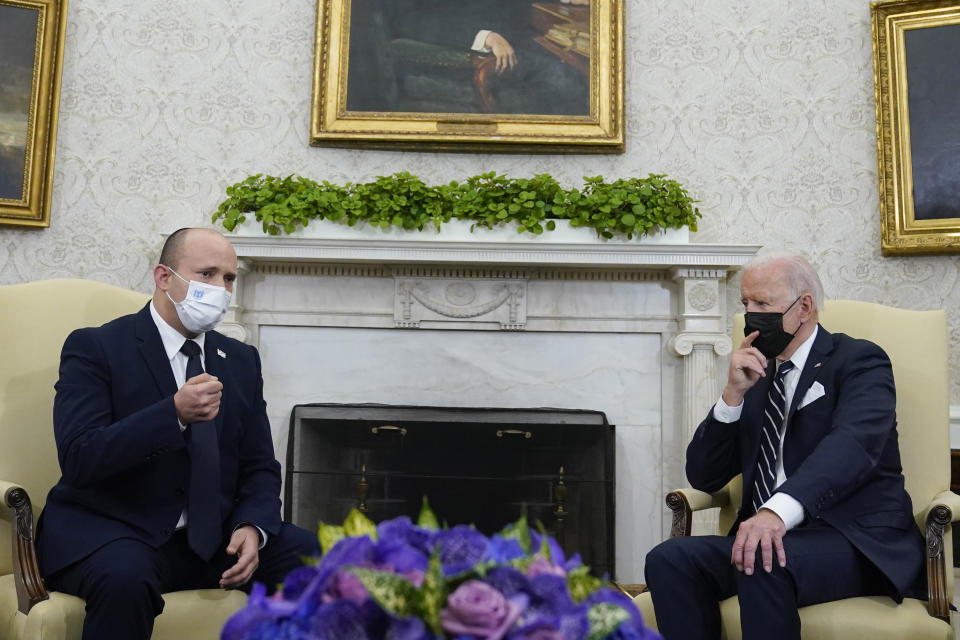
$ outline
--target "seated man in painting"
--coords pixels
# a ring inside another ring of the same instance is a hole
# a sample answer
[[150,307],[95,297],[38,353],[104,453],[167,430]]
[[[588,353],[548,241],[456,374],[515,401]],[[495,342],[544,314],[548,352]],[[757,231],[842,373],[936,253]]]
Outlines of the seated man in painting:
[[[533,41],[534,33],[530,25],[531,3],[508,0],[397,0],[380,5],[382,20],[391,40],[404,40],[440,45],[451,49],[493,56],[493,73],[487,77],[485,90],[491,94],[497,113],[560,115],[589,115],[589,78],[551,54]],[[352,37],[362,39],[371,33],[358,24],[364,14],[355,12],[351,29]],[[352,52],[375,51],[377,47],[364,45],[350,48]],[[394,101],[381,106],[385,110],[404,110]],[[438,103],[433,109],[424,104],[423,111],[442,111],[448,107]],[[405,88],[403,77],[397,80],[399,101]],[[434,73],[441,77],[445,70],[439,65]],[[588,4],[590,0],[573,0],[574,4]],[[351,65],[364,64],[363,60],[352,60]],[[469,87],[460,91],[473,91]]]

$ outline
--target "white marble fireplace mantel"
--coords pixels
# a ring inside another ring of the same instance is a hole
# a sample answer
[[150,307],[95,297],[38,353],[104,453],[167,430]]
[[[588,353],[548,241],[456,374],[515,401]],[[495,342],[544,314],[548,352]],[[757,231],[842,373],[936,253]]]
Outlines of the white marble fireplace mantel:
[[504,241],[287,237],[240,234],[230,236],[240,259],[240,280],[222,331],[259,346],[263,360],[264,390],[279,459],[284,460],[292,406],[303,403],[328,402],[471,407],[548,407],[601,410],[616,427],[616,574],[621,582],[643,582],[643,555],[669,531],[669,517],[663,502],[664,490],[683,483],[683,450],[695,426],[719,394],[718,367],[730,352],[726,290],[728,279],[756,253],[758,246],[681,243],[595,242]]

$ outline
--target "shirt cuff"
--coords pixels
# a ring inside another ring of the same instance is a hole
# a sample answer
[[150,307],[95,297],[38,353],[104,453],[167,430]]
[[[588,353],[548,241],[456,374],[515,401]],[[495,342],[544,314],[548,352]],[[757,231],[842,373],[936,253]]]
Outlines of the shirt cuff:
[[490,50],[485,45],[486,39],[491,32],[490,30],[480,30],[475,37],[471,49],[475,51],[484,52],[489,52]]
[[724,423],[732,423],[738,421],[741,416],[743,405],[742,401],[738,406],[732,407],[726,404],[721,397],[714,406],[713,411],[713,416],[715,420]]
[[770,510],[780,517],[784,523],[788,531],[796,527],[803,521],[804,513],[802,504],[791,496],[785,493],[777,492],[761,506],[761,508]]
[[266,544],[268,539],[268,534],[258,526],[254,525],[260,534],[261,540],[258,550],[262,550]]
[[255,524],[247,523],[240,523],[235,527],[234,531],[244,526],[252,526],[256,528],[259,533],[260,537],[260,543],[257,550],[262,550],[267,542],[268,536],[266,532],[261,528]]

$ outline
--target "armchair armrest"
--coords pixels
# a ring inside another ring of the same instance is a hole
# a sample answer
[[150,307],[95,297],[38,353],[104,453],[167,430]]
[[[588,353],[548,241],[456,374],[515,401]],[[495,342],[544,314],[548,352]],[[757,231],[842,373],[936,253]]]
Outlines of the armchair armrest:
[[944,491],[934,497],[927,507],[925,515],[926,564],[928,595],[928,610],[931,615],[950,622],[950,605],[953,593],[948,593],[947,572],[954,570],[946,566],[943,537],[946,526],[953,522],[960,520],[960,496],[950,491]]
[[707,493],[688,487],[673,490],[666,495],[666,503],[673,513],[670,537],[690,536],[692,524],[692,513],[696,511],[725,506],[730,503],[730,496],[729,485],[713,494]]
[[0,493],[3,497],[4,504],[12,510],[11,530],[14,580],[17,594],[19,611],[26,615],[35,604],[50,598],[40,574],[34,536],[34,522],[31,501],[25,489],[17,484],[0,480]]

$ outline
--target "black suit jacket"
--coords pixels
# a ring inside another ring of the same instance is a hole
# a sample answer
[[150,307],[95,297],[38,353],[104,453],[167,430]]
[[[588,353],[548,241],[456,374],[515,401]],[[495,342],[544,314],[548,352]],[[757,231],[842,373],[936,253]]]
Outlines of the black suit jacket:
[[[912,502],[904,487],[896,428],[894,379],[889,359],[880,347],[867,341],[830,333],[820,327],[801,375],[788,412],[788,424],[783,450],[786,481],[777,489],[802,503],[807,521],[820,520],[835,528],[882,571],[896,589],[895,598],[915,586],[922,570],[923,542],[913,516]],[[746,394],[740,420],[729,425],[715,420],[712,413],[700,424],[687,451],[686,473],[693,487],[710,493],[721,488],[737,474],[743,473],[743,499],[740,513],[750,515],[765,400],[774,375],[772,370]],[[821,387],[824,395],[804,403],[818,394]]]
[[[38,548],[43,575],[48,575],[79,560],[106,543],[121,538],[134,538],[156,547],[170,539],[185,504],[190,473],[185,436],[180,429],[173,400],[177,387],[168,359],[148,305],[136,314],[122,317],[100,327],[80,329],[70,334],[63,347],[54,407],[54,429],[62,477],[50,491],[38,528]],[[241,523],[253,524],[273,535],[280,529],[280,477],[262,393],[261,366],[257,349],[211,330],[205,336],[205,369],[224,383],[221,405],[215,421],[219,442],[220,464],[220,514],[224,539]]]

